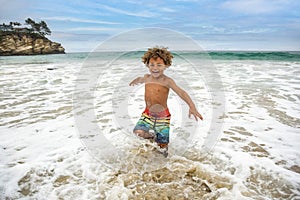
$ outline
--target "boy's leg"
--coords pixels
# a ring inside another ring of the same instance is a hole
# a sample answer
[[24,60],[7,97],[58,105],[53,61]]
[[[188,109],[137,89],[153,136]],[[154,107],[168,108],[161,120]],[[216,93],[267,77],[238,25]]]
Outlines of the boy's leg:
[[155,127],[154,127],[156,135],[156,141],[158,145],[163,150],[163,154],[166,158],[168,155],[168,148],[169,138],[170,120],[170,116],[168,116],[163,118],[157,119],[155,121]]
[[165,156],[163,157],[167,157],[168,155],[168,143],[157,143],[158,145],[158,147],[159,145],[162,151],[161,153]]
[[168,143],[157,143],[159,147],[163,149],[167,149],[168,147]]
[[[155,138],[157,143],[159,147],[163,149],[167,149],[168,148],[169,138],[169,126],[162,125],[159,127],[155,127],[155,132],[156,138]],[[155,124],[156,126],[156,122],[155,120]]]
[[154,137],[153,135],[149,133],[149,131],[153,126],[152,122],[150,117],[145,114],[147,113],[142,113],[142,115],[134,128],[133,133],[140,137],[141,137],[145,139],[153,139]]
[[154,130],[155,130],[156,137],[156,141],[161,148],[166,148],[168,146],[169,140],[170,121],[170,116],[163,118],[159,118],[155,120]]
[[144,130],[137,130],[137,129],[133,131],[136,135],[145,139],[153,139],[154,137],[151,133],[147,132]]

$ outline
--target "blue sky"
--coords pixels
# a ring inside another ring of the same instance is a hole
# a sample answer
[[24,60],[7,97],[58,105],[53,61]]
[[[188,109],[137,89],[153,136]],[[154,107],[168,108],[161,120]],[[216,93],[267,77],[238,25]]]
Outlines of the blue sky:
[[186,0],[162,1],[155,0],[147,1],[139,0],[109,1],[75,0],[71,1],[49,0],[40,1],[36,0],[0,0],[0,23],[12,21],[24,22],[25,19],[29,17],[36,21],[45,20],[52,31],[52,35],[48,38],[60,43],[65,47],[67,52],[90,51],[103,41],[113,36],[133,29],[149,27],[157,27],[170,29],[184,34],[197,41],[200,46],[207,50],[300,50],[300,0],[294,0]]

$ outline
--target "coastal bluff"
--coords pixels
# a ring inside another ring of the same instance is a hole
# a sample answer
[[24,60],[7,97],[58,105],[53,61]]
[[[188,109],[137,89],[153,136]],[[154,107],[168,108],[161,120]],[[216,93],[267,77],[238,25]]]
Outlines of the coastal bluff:
[[31,55],[54,54],[64,54],[65,50],[60,43],[53,42],[47,38],[35,33],[13,32],[8,32],[0,31],[0,56],[23,55]]

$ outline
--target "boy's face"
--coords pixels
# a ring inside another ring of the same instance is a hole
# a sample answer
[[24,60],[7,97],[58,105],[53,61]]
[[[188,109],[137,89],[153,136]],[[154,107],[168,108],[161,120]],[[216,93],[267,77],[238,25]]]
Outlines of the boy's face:
[[166,68],[165,64],[163,60],[164,59],[162,59],[158,57],[159,58],[150,58],[148,66],[149,70],[151,74],[154,78],[159,78],[162,74],[163,76],[163,73]]

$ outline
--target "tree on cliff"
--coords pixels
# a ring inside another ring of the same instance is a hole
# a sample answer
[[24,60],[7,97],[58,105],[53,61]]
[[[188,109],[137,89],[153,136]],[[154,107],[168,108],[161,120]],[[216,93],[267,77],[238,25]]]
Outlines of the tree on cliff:
[[29,18],[25,20],[25,24],[29,25],[33,28],[31,29],[34,29],[34,24],[36,24],[34,20],[33,22],[33,20]]
[[25,20],[25,23],[31,26],[31,27],[33,31],[38,33],[43,36],[47,35],[51,35],[51,31],[47,25],[45,21],[41,21],[40,23],[37,23],[33,20],[29,18]]
[[45,35],[51,35],[51,31],[47,25],[45,21],[41,21],[40,23],[42,31],[42,34]]
[[10,26],[21,26],[21,23],[17,22],[10,22]]

